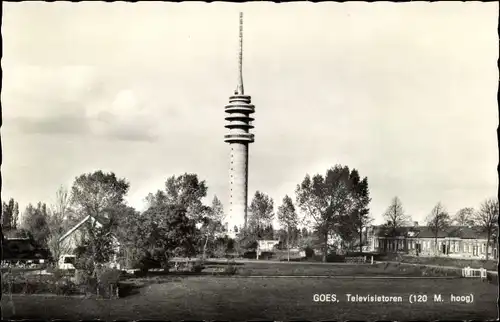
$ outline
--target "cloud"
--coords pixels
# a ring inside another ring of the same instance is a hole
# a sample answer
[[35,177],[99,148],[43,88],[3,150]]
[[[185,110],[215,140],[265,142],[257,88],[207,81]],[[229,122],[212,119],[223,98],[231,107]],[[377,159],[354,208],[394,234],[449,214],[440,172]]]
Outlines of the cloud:
[[110,87],[104,77],[97,72],[95,68],[84,66],[15,66],[6,67],[7,81],[4,90],[4,116],[8,123],[8,127],[24,134],[65,135],[82,135],[95,136],[107,139],[113,139],[137,141],[154,141],[159,136],[156,132],[156,120],[147,115],[146,107],[147,101],[141,100],[133,89],[120,88],[120,83]]

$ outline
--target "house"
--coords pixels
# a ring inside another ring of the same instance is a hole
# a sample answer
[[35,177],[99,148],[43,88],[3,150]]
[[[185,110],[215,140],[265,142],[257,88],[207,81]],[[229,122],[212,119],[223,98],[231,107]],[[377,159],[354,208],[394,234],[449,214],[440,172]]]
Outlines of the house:
[[[68,255],[74,255],[76,249],[81,243],[85,237],[85,229],[86,225],[91,225],[92,227],[101,228],[108,222],[108,218],[101,216],[87,216],[70,229],[62,236],[59,239],[59,243],[60,247],[63,251],[63,255],[62,253],[61,256]],[[118,255],[121,249],[121,244],[116,235],[110,234],[112,241],[114,253],[113,257],[109,264],[110,267],[121,268],[118,260]]]
[[279,244],[279,240],[258,240],[258,246],[257,248],[258,252],[272,252],[275,246]]
[[[397,232],[390,232],[385,226],[371,226],[367,230],[368,251],[386,253],[397,252],[420,256],[442,256],[454,258],[461,258],[484,259],[486,256],[486,249],[487,235],[479,227],[451,226],[443,231],[439,231],[436,240],[434,232],[428,226],[420,226],[416,222],[414,226],[400,227]],[[493,259],[498,259],[498,246],[495,235],[490,238],[490,246],[488,252],[488,258]]]
[[46,260],[50,259],[50,252],[47,250],[40,247],[35,242],[32,238],[24,237],[20,238],[2,238],[2,261],[26,261],[33,260],[42,262],[42,260]]

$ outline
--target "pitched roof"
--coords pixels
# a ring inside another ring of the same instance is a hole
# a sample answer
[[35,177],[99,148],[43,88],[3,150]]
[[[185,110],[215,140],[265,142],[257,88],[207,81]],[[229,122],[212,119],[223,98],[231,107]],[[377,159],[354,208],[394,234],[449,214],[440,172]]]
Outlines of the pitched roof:
[[[438,238],[451,237],[456,237],[464,239],[487,239],[487,234],[479,227],[451,226],[446,229],[438,232]],[[435,238],[434,232],[427,226],[408,226],[398,228],[397,236],[402,236],[424,238]],[[373,226],[373,234],[377,236],[389,236],[389,234],[386,227],[382,226]]]
[[[92,216],[88,215],[74,226],[67,232],[62,236],[59,238],[59,242],[61,242],[71,235],[73,233],[78,230],[81,226],[87,222],[91,222],[91,223],[96,225],[96,227],[100,228],[110,221],[109,220],[108,218],[103,216]],[[118,241],[116,237],[117,236],[112,235],[113,238],[117,241]]]

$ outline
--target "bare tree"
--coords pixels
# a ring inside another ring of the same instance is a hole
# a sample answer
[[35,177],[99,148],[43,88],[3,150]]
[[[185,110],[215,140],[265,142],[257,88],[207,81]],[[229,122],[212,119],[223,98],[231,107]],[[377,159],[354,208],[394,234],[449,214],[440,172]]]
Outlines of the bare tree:
[[453,223],[457,225],[462,227],[466,226],[470,226],[473,224],[474,210],[474,209],[470,207],[460,209],[453,218]]
[[427,225],[434,235],[435,241],[435,251],[437,251],[437,241],[438,235],[440,231],[444,231],[449,225],[451,220],[449,215],[446,211],[442,204],[439,202],[432,210],[427,219]]
[[392,200],[390,205],[386,211],[383,215],[387,222],[387,225],[391,232],[393,234],[397,233],[398,229],[407,225],[411,222],[411,217],[405,213],[400,199],[396,195]]
[[482,203],[479,210],[474,214],[473,219],[474,223],[479,227],[481,231],[487,233],[486,254],[486,260],[488,260],[488,253],[490,241],[493,235],[497,232],[498,228],[499,202],[497,198],[489,198]]
[[54,205],[52,205],[47,221],[49,233],[47,243],[53,257],[57,261],[61,255],[69,251],[69,248],[64,246],[66,245],[58,240],[66,233],[69,228],[70,219],[73,213],[70,207],[71,202],[69,192],[65,187],[61,186],[56,193],[56,200]]
[[203,248],[203,259],[207,258],[206,257],[206,252],[207,246],[210,240],[214,240],[219,233],[223,232],[224,228],[223,222],[225,217],[224,216],[224,211],[223,206],[220,200],[215,196],[214,196],[211,207],[206,207],[204,214],[203,223],[201,227],[201,233],[205,236],[205,240]]

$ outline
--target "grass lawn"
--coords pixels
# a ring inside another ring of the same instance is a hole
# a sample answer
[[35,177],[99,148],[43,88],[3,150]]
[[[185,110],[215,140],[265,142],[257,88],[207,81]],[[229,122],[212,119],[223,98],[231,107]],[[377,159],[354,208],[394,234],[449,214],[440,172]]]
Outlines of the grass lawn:
[[[310,263],[279,263],[271,264],[264,262],[250,262],[242,265],[235,265],[238,268],[237,275],[246,276],[259,276],[302,275],[315,276],[315,275],[344,276],[412,276],[416,277],[421,276],[460,276],[460,270],[445,270],[436,268],[432,268],[384,263],[380,263],[372,265],[368,264],[363,264],[359,265],[355,264],[333,264],[329,265]],[[204,272],[209,273],[223,265],[220,265],[207,263]]]
[[[124,319],[128,320],[147,319],[164,319],[174,321],[185,319],[192,320],[218,320],[245,321],[253,319],[282,320],[365,320],[388,319],[394,320],[479,319],[483,320],[496,318],[497,285],[478,281],[477,279],[445,279],[441,280],[423,279],[370,280],[309,278],[246,278],[199,276],[183,277],[164,276],[144,279],[151,282],[124,298],[113,300],[102,300],[56,297],[21,296],[12,295],[13,304],[9,302],[9,295],[2,296],[2,310],[4,319],[20,318],[65,319],[75,320],[100,318],[106,320]],[[403,297],[403,303],[348,303],[345,298],[346,293],[363,295],[372,294]],[[473,294],[474,303],[450,303],[449,298],[451,293],[460,295]],[[313,301],[313,294],[336,294],[339,302],[321,303]],[[409,304],[407,298],[410,293],[428,294],[428,303]],[[442,294],[443,303],[434,303],[433,294]]]
[[385,255],[387,256],[382,256],[377,260],[399,260],[403,262],[409,263],[413,263],[435,265],[441,266],[462,267],[480,268],[484,268],[488,270],[496,271],[498,266],[498,261],[489,259],[491,260],[467,259],[460,259],[444,257],[426,257],[404,256],[398,257],[394,255]]

